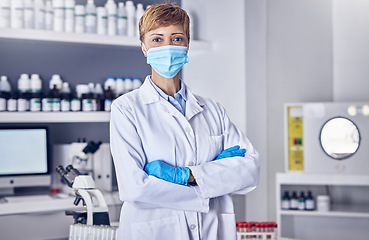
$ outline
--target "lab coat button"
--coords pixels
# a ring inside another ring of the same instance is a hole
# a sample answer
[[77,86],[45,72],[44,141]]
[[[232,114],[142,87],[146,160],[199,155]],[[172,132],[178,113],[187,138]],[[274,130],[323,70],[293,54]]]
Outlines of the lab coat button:
[[190,230],[195,230],[196,229],[196,225],[195,224],[191,224],[190,226]]
[[188,133],[191,133],[191,129],[188,127],[184,130]]
[[190,166],[194,166],[194,162],[190,162],[189,165]]

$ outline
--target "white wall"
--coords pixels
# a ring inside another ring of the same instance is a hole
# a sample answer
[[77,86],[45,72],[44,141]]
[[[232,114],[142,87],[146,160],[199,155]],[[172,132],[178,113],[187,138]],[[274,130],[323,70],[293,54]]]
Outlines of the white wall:
[[331,0],[322,0],[318,1],[308,0],[281,0],[277,1],[268,1],[268,20],[267,24],[268,28],[268,41],[267,45],[268,53],[267,57],[268,61],[268,82],[267,89],[268,93],[267,97],[268,105],[268,145],[269,193],[266,197],[269,198],[270,214],[271,219],[275,217],[275,172],[284,172],[283,115],[283,104],[290,102],[317,101],[329,101],[333,100],[332,86],[332,25]]
[[369,101],[369,96],[368,92],[369,88],[369,49],[368,45],[369,41],[369,1],[365,0],[357,0],[353,1],[347,0],[337,0],[333,2],[333,27],[334,75],[334,84],[333,88],[335,101]]

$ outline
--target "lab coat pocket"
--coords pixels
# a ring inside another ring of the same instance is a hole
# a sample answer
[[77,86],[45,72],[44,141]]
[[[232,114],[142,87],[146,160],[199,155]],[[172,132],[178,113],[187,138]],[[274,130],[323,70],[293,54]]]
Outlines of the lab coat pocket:
[[224,144],[225,134],[221,134],[223,135],[214,136],[210,136],[209,139],[209,152],[208,156],[211,158],[209,160],[211,161],[215,159],[224,149]]
[[225,240],[236,239],[236,230],[235,225],[236,227],[235,218],[235,214],[219,214],[218,217],[218,230],[217,239],[220,240]]
[[173,216],[169,217],[158,219],[142,222],[131,223],[132,236],[133,240],[159,239],[182,240],[182,235],[181,233],[179,217],[177,216]]

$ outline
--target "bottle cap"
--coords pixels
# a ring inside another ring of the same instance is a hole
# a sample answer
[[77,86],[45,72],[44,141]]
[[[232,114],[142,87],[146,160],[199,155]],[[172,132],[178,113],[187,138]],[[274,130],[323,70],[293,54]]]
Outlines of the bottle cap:
[[107,90],[108,90],[109,86],[111,90],[115,90],[116,86],[116,83],[113,77],[109,77],[105,82],[104,85],[104,89]]
[[63,83],[61,78],[60,75],[56,74],[55,74],[53,75],[52,76],[52,77],[49,83],[49,88],[52,89],[53,89],[54,85],[56,85],[56,88],[59,90],[63,89],[62,88]]

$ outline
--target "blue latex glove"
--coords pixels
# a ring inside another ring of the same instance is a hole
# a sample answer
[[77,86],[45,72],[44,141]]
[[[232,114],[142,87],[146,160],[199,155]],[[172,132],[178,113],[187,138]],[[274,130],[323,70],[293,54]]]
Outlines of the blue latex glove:
[[156,160],[149,163],[145,166],[144,170],[148,175],[152,175],[156,177],[164,180],[170,182],[183,185],[187,185],[188,180],[190,175],[190,169],[186,167],[174,167],[168,164],[161,160]]
[[215,160],[219,160],[220,159],[233,157],[238,156],[240,156],[244,157],[245,155],[246,150],[244,149],[240,149],[240,146],[238,145],[236,145],[234,146],[224,150],[219,154]]

